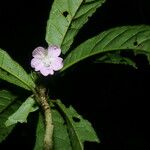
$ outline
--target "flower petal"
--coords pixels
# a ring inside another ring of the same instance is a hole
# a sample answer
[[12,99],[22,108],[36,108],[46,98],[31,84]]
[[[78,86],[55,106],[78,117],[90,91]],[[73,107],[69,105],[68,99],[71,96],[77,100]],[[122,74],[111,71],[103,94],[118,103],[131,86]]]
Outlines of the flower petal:
[[49,75],[53,75],[54,73],[54,71],[56,71],[60,70],[63,66],[63,59],[59,57],[57,57],[61,54],[61,50],[60,47],[53,45],[52,45],[48,47],[48,50],[47,50],[42,47],[37,47],[32,53],[33,57],[34,57],[31,61],[31,68],[32,66],[35,70],[36,71],[40,71],[41,74],[45,76]]
[[56,71],[60,70],[63,66],[63,61],[62,63],[63,59],[59,57],[56,57],[56,59],[55,57],[51,63],[51,68],[55,71]]
[[54,73],[54,71],[50,68],[43,67],[40,71],[42,75],[46,76],[50,74],[51,75],[55,74]]
[[31,61],[31,67],[36,69],[35,70],[35,71],[39,71],[40,69],[44,67],[44,66],[41,60],[36,58],[33,58]]
[[53,46],[49,46],[48,49],[48,53],[49,57],[56,57],[60,55],[61,54],[61,50],[60,47],[56,46],[57,45],[51,45]]
[[47,50],[46,50],[42,47],[37,47],[37,49],[36,47],[32,53],[32,56],[35,58],[42,58],[46,56],[47,52]]

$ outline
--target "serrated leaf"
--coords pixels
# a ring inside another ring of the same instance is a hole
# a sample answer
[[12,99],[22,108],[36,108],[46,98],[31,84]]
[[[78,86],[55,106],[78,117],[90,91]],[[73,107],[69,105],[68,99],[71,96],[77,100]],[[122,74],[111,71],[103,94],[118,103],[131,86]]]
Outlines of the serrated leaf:
[[35,101],[32,97],[32,96],[28,98],[27,98],[25,102],[23,103],[22,104],[17,111],[10,116],[9,117],[5,124],[7,126],[9,126],[15,124],[19,122],[21,123],[25,123],[27,122],[27,118],[30,112],[33,112],[37,110],[38,108],[39,107],[35,106]]
[[35,143],[34,150],[42,150],[44,146],[44,138],[45,130],[44,121],[41,113],[39,113],[39,115],[36,131],[36,139]]
[[50,12],[50,17],[47,24],[46,39],[46,40],[49,45],[54,44],[59,46],[62,48],[62,52],[65,54],[68,50],[80,28],[87,22],[89,17],[95,12],[97,8],[101,6],[105,1],[106,0],[55,0],[52,6],[52,8]]
[[35,84],[31,78],[20,65],[13,60],[7,53],[7,52],[1,49],[0,50],[0,78],[16,85],[26,89],[29,90],[33,90],[35,88]]
[[70,106],[69,108],[66,108],[59,100],[55,102],[61,110],[63,113],[66,120],[67,125],[71,142],[73,150],[83,150],[84,148],[83,142],[84,143],[86,141],[95,142],[99,142],[99,140],[96,134],[96,133],[89,122],[87,120],[83,119],[81,115],[78,114],[74,108]]
[[90,39],[83,43],[70,53],[67,57],[64,62],[64,66],[61,71],[63,71],[82,60],[83,60],[91,56],[92,56],[105,52],[125,50],[134,50],[134,51],[139,53],[143,53],[149,57],[150,51],[150,26],[142,25],[138,26],[126,26],[114,28],[106,31]]
[[17,100],[16,102],[14,98],[12,102],[11,100],[11,104],[8,105],[10,106],[6,106],[4,110],[3,108],[3,111],[0,112],[0,141],[1,143],[4,139],[5,141],[5,139],[11,132],[15,126],[16,125],[14,125],[7,127],[6,128],[5,123],[7,119],[13,112],[17,110],[20,104]]
[[118,64],[129,65],[135,68],[136,69],[137,69],[136,64],[136,63],[129,58],[121,56],[120,54],[112,53],[108,53],[104,55],[105,56],[100,57],[97,59],[96,59],[95,63],[109,63],[110,65],[110,63],[114,64]]
[[15,97],[11,92],[5,90],[1,90],[0,93],[0,113],[5,109],[12,103],[14,103],[12,102],[16,99],[16,95]]

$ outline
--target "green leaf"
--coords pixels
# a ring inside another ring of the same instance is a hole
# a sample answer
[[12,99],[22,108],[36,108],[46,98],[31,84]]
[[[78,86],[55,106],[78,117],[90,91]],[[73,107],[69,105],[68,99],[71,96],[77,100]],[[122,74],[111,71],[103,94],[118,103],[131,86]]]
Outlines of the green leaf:
[[52,109],[52,116],[54,127],[53,140],[54,144],[53,142],[54,146],[54,150],[72,150],[72,149],[68,133],[67,128],[67,127],[63,118],[58,110],[54,109]]
[[35,101],[32,97],[32,96],[28,98],[27,99],[23,104],[22,102],[22,104],[17,111],[10,116],[9,117],[5,124],[7,126],[8,126],[18,123],[18,122],[22,123],[26,122],[25,123],[27,122],[27,118],[30,112],[33,112],[37,110],[38,108],[39,107],[35,106]]
[[5,109],[13,102],[14,102],[15,98],[16,100],[16,96],[15,96],[10,92],[5,90],[1,90],[3,91],[0,91],[0,113]]
[[55,0],[52,6],[52,8],[50,12],[50,17],[47,24],[46,39],[46,40],[49,45],[54,44],[59,46],[62,48],[62,52],[65,54],[68,50],[70,46],[73,42],[74,38],[77,34],[80,28],[87,22],[89,17],[95,12],[97,8],[101,6],[105,1],[106,0]]
[[114,53],[108,53],[104,55],[105,56],[100,57],[97,59],[96,59],[95,63],[109,63],[110,65],[110,63],[114,64],[118,64],[129,65],[135,68],[135,70],[136,68],[137,70],[136,63],[129,58],[121,56],[120,54]]
[[20,65],[13,60],[7,53],[8,52],[6,52],[1,49],[0,50],[0,78],[14,84],[19,86],[28,90],[33,90],[35,88],[35,84],[31,78]]
[[44,121],[41,113],[39,113],[39,117],[36,130],[36,139],[35,143],[34,150],[42,150],[44,146],[44,138],[45,130]]
[[[51,111],[52,109],[52,116],[54,128],[53,135],[53,146],[54,150],[72,150],[69,137],[67,130],[67,128],[63,118],[59,112],[58,111],[58,110],[52,108]],[[43,139],[44,141],[45,128],[44,121],[41,113],[39,113],[39,118],[37,127],[36,132],[36,140],[34,150],[42,150],[44,146]]]
[[88,121],[84,119],[76,112],[74,108],[70,106],[69,108],[66,108],[59,100],[55,102],[60,109],[63,113],[64,117],[66,120],[67,125],[71,142],[73,150],[83,150],[84,148],[83,142],[84,143],[86,141],[95,142],[99,142],[99,140],[94,130],[91,125]]
[[[10,99],[8,101],[10,102],[11,100],[11,104],[9,104],[9,108],[7,104],[9,103],[6,103],[6,105],[5,109],[2,109],[4,110],[0,112],[0,142],[2,142],[11,132],[15,126],[16,125],[14,125],[7,127],[6,128],[5,123],[7,119],[13,112],[17,110],[20,104],[18,101],[15,101],[14,96],[7,91],[8,93],[7,98],[8,98],[10,94]],[[6,90],[3,94],[5,95],[6,94]],[[1,99],[0,97],[0,102],[3,98]]]
[[83,43],[70,53],[67,57],[64,62],[64,66],[62,70],[60,71],[63,71],[82,60],[83,60],[91,56],[92,56],[105,52],[125,50],[134,50],[136,54],[137,53],[143,53],[149,57],[150,51],[150,26],[142,25],[138,26],[126,26],[114,28],[104,32],[90,39]]

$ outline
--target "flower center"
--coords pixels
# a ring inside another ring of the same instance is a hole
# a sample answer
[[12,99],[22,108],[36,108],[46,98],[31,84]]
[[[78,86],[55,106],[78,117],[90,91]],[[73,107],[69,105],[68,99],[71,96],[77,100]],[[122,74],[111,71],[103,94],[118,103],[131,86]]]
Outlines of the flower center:
[[53,58],[52,58],[47,55],[47,56],[44,57],[43,62],[45,67],[49,67],[51,65],[52,61]]

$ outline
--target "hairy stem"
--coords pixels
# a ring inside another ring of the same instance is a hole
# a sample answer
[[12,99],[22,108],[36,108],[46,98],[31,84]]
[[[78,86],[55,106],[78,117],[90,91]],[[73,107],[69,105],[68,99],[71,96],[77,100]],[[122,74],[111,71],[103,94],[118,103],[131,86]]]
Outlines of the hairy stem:
[[42,108],[44,116],[45,124],[45,128],[44,143],[44,150],[52,150],[53,146],[52,135],[53,137],[53,127],[52,120],[51,109],[48,103],[48,98],[46,94],[46,89],[43,87],[38,87],[38,89],[36,93],[35,94],[36,99],[41,108]]

